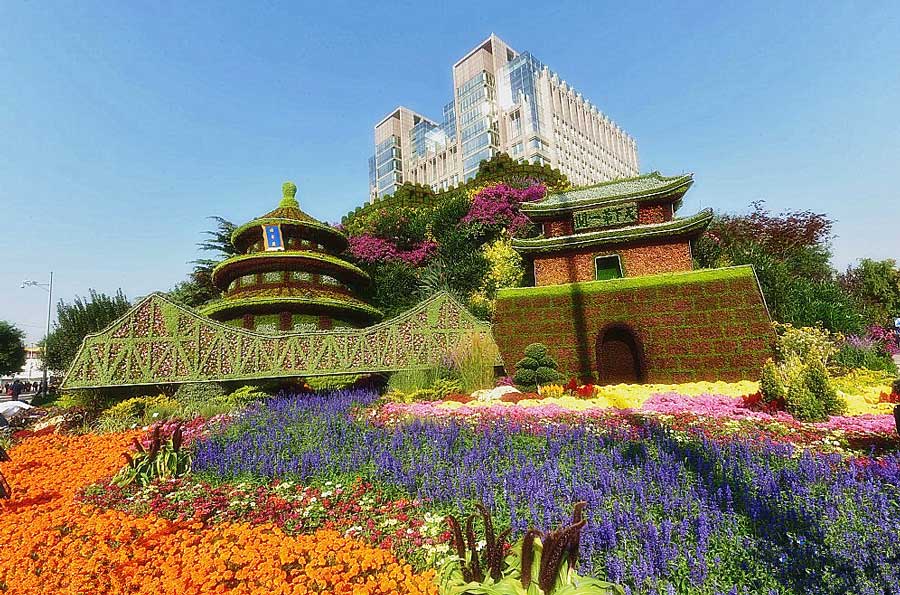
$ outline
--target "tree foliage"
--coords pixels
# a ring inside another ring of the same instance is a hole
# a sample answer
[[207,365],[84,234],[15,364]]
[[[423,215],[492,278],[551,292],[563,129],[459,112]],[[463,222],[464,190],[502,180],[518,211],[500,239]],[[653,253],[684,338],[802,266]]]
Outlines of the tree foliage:
[[21,370],[25,363],[24,332],[11,323],[6,321],[0,320],[0,375],[11,375]]
[[830,330],[845,332],[857,332],[863,328],[865,322],[853,297],[842,289],[830,264],[833,222],[825,215],[807,211],[790,211],[774,214],[768,210],[763,202],[754,202],[748,215],[717,215],[707,233],[694,243],[693,253],[698,266],[705,268],[750,264],[755,268],[768,305],[776,320],[800,326],[809,326],[820,323]]
[[212,271],[218,263],[227,258],[238,253],[230,238],[237,225],[222,217],[214,216],[209,218],[216,222],[216,228],[203,232],[207,238],[197,244],[200,250],[213,253],[215,258],[191,260],[194,268],[186,280],[178,284],[169,292],[169,296],[176,301],[190,307],[197,307],[221,296],[221,292],[212,284]]
[[893,326],[893,318],[900,315],[900,271],[895,260],[891,259],[878,261],[871,259],[863,258],[856,267],[848,267],[847,271],[840,276],[840,282],[843,288],[857,299],[863,308],[866,316],[872,323],[887,326]]
[[57,323],[45,342],[48,369],[63,371],[68,369],[86,335],[100,331],[127,312],[132,306],[120,288],[113,297],[90,289],[88,299],[77,296],[70,305],[61,299],[57,306]]

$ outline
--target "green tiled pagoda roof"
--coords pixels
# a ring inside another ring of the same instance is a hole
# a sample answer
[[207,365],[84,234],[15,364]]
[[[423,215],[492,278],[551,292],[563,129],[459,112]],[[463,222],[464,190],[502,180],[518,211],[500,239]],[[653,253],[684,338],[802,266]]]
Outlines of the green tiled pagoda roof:
[[301,210],[295,197],[296,193],[296,186],[290,182],[286,182],[283,186],[283,197],[277,208],[264,215],[236,228],[231,235],[231,241],[235,246],[240,237],[252,229],[256,234],[262,225],[291,225],[308,228],[331,236],[336,243],[346,246],[346,237],[341,232],[329,225],[319,221]]
[[594,246],[684,235],[698,235],[706,229],[713,217],[713,209],[706,209],[693,216],[675,219],[662,223],[648,224],[596,231],[563,236],[512,239],[512,247],[521,253],[539,253],[590,247]]
[[382,317],[381,311],[357,299],[350,296],[312,292],[304,290],[292,290],[288,288],[279,288],[274,291],[261,290],[254,295],[243,296],[236,299],[223,298],[206,304],[200,309],[200,313],[207,316],[223,313],[234,310],[242,314],[260,309],[265,310],[279,308],[291,310],[306,307],[316,308],[317,307],[364,315],[370,318],[378,319]]
[[[212,280],[214,284],[218,285],[221,277],[225,271],[240,263],[255,261],[257,268],[253,272],[265,272],[273,270],[282,270],[274,264],[294,261],[298,263],[307,262],[326,264],[345,272],[359,280],[369,280],[369,275],[356,266],[336,256],[324,253],[311,251],[300,251],[290,250],[287,251],[258,252],[233,256],[219,263],[212,271]],[[252,274],[250,271],[236,275]],[[306,270],[289,268],[283,270]],[[267,262],[273,263],[267,267]]]
[[672,195],[676,196],[675,209],[679,208],[681,197],[693,183],[693,174],[670,177],[663,176],[658,171],[640,176],[614,180],[586,187],[550,194],[541,201],[521,204],[522,211],[530,217],[537,217],[564,214],[576,209],[627,202],[640,202],[653,200]]

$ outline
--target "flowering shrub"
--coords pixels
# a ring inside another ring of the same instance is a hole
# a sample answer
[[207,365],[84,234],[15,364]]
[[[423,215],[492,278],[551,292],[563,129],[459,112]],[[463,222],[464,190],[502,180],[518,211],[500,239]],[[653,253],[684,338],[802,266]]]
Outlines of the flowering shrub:
[[407,250],[402,250],[392,241],[368,234],[349,237],[349,249],[351,254],[360,261],[370,263],[397,261],[414,266],[420,266],[433,255],[438,245],[434,241],[428,240],[418,243],[414,248]]
[[525,188],[516,188],[502,183],[483,187],[473,195],[470,211],[461,219],[463,224],[479,224],[486,227],[505,227],[512,235],[527,227],[528,219],[521,211],[519,205],[523,202],[532,202],[542,199],[546,193],[546,187],[540,184],[531,185]]

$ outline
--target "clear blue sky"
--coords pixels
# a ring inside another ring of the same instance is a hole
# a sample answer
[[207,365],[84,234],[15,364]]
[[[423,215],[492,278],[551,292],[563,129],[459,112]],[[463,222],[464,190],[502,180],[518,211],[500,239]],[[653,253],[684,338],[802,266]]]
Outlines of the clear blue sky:
[[771,207],[822,211],[836,218],[835,265],[841,269],[859,257],[900,257],[900,5],[895,2],[746,3],[471,2],[393,4],[388,2],[233,3],[37,2],[6,0],[0,6],[0,318],[15,321],[35,340],[42,337],[46,295],[37,288],[19,289],[22,279],[56,274],[56,296],[68,300],[92,287],[110,293],[121,286],[130,298],[169,288],[185,277],[210,214],[241,222],[270,209],[279,198],[282,180],[296,180],[302,207],[315,216],[332,222],[365,200],[373,124],[400,103],[436,118],[451,95],[450,65],[493,31],[519,51],[532,51],[637,139],[642,171],[695,172],[685,212],[707,207],[740,212],[753,200],[766,199]]

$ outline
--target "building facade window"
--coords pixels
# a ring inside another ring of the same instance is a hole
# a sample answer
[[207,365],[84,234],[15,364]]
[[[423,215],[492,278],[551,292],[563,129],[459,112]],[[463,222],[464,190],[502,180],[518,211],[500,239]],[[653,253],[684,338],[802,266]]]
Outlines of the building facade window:
[[594,261],[595,265],[595,280],[607,280],[620,278],[624,277],[620,258],[618,254],[614,255],[604,255],[595,257]]

